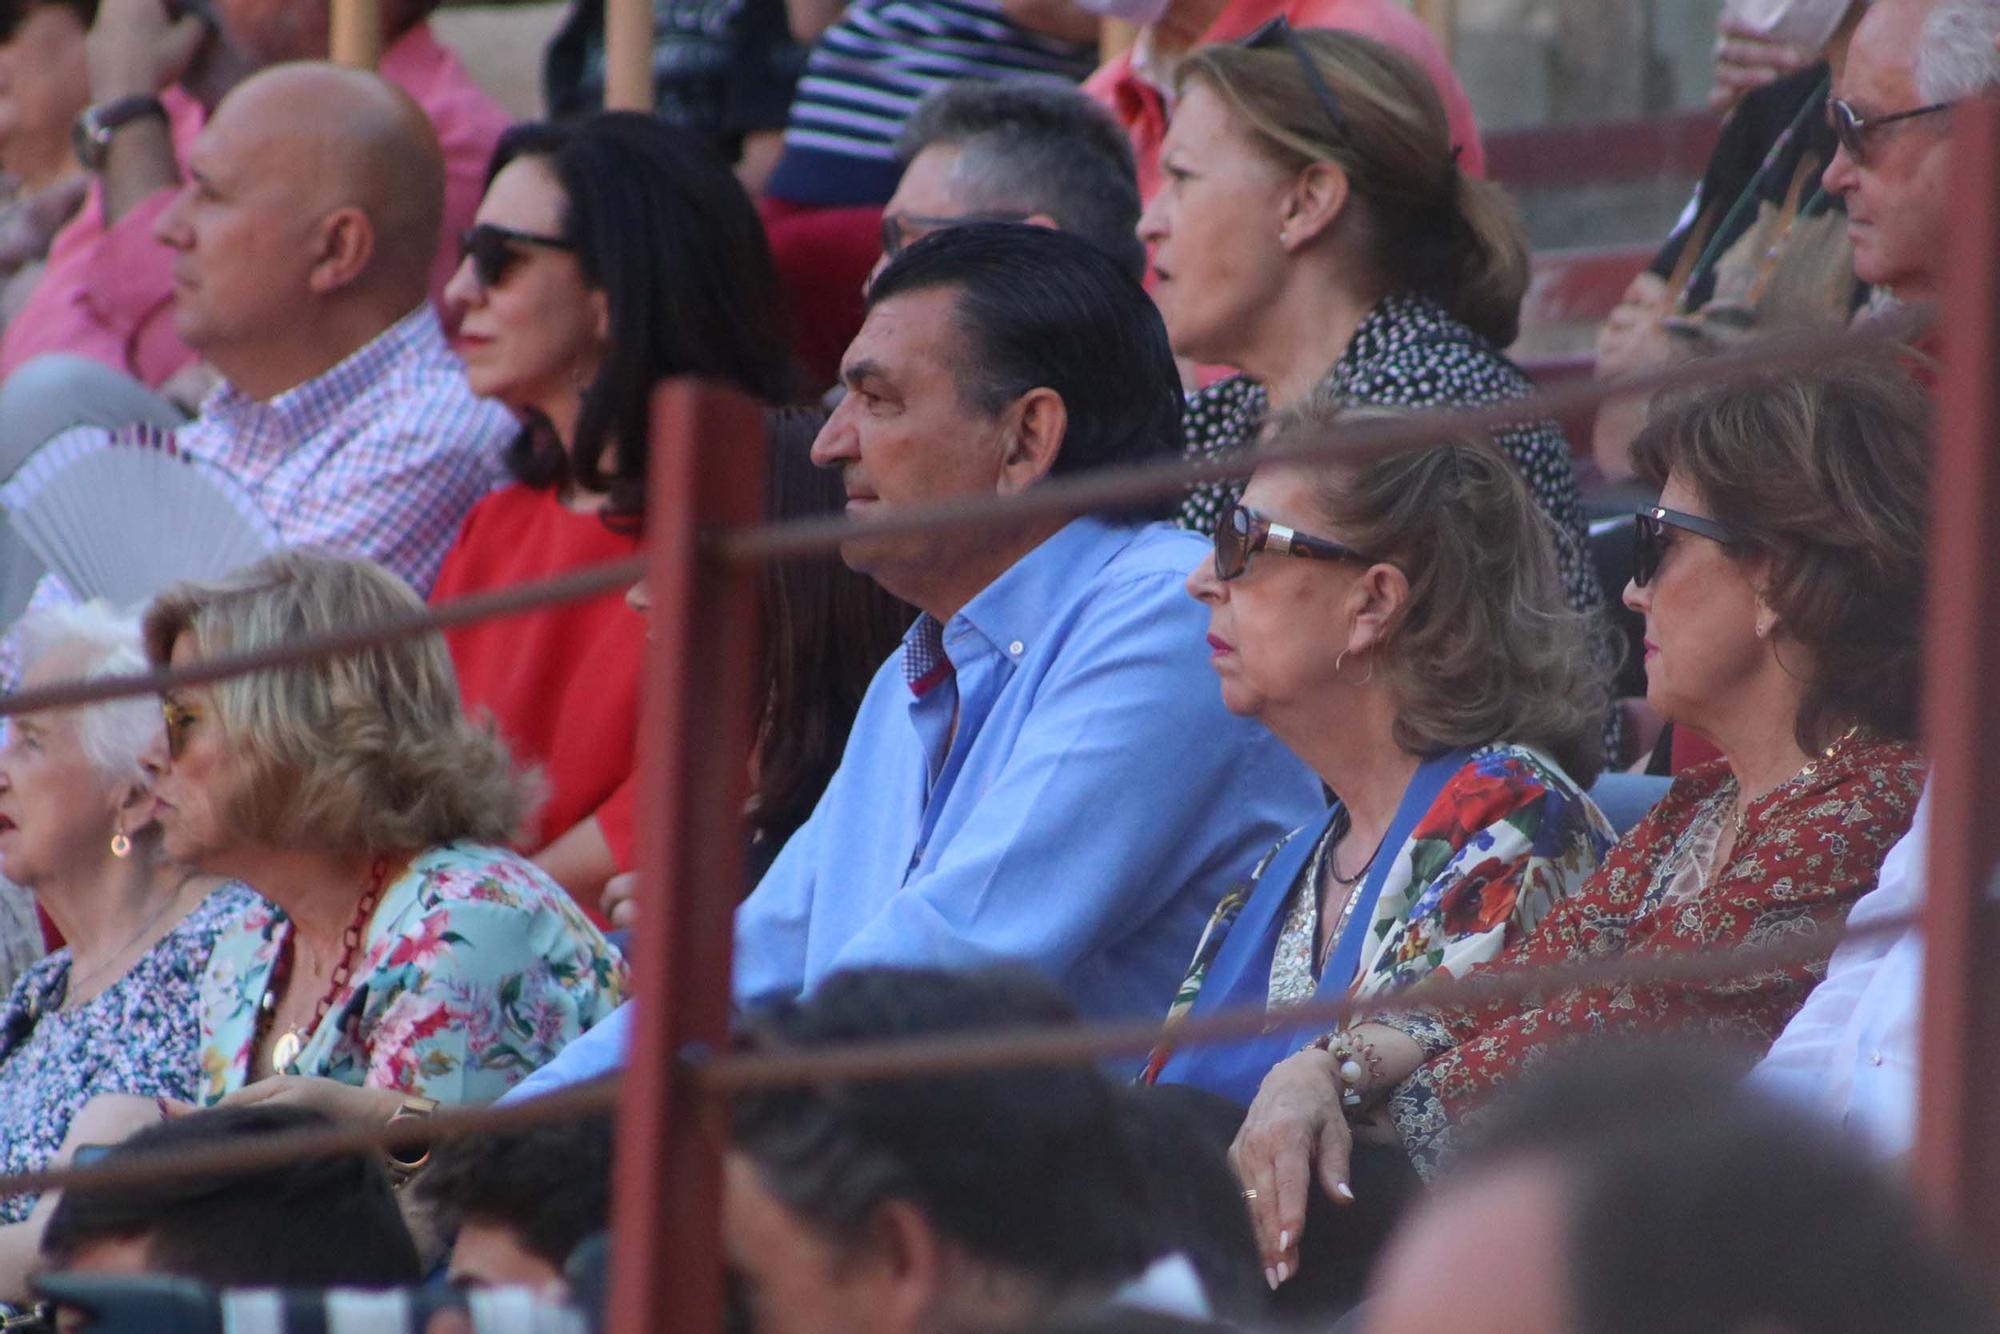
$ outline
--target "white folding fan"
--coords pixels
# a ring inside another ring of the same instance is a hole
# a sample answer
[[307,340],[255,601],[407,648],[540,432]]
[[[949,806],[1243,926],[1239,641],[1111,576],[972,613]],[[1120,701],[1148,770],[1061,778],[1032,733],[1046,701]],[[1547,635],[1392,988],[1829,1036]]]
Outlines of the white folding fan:
[[138,606],[177,580],[216,578],[264,556],[282,544],[276,526],[239,482],[215,465],[178,453],[170,433],[146,429],[112,432],[81,427],[62,434],[38,449],[0,490],[0,501],[20,539],[81,598],[102,597],[119,606]]

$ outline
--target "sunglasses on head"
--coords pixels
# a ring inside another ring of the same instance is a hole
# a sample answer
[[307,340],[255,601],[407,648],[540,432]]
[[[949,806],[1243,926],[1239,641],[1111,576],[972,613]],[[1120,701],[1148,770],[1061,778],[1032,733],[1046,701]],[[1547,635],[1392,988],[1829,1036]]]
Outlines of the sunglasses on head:
[[480,223],[466,230],[460,235],[461,257],[472,264],[474,275],[482,288],[498,287],[524,255],[521,247],[532,246],[569,251],[576,249],[575,243],[567,239],[522,231],[490,223]]
[[1827,119],[1840,145],[1858,166],[1866,163],[1870,137],[1893,124],[1931,115],[1951,109],[1953,102],[1939,102],[1900,112],[1865,118],[1859,115],[1849,102],[1832,98],[1827,105]]
[[894,260],[902,251],[933,232],[957,226],[985,223],[1024,223],[1030,215],[1025,213],[995,211],[946,216],[905,213],[884,214],[881,226],[881,248],[885,259]]
[[1314,94],[1335,130],[1345,132],[1347,125],[1339,100],[1325,79],[1304,43],[1300,41],[1285,15],[1279,14],[1258,27],[1240,41],[1240,45],[1247,49],[1257,49],[1275,44],[1283,46],[1296,60]]
[[1264,551],[1318,560],[1352,560],[1372,564],[1377,559],[1338,542],[1299,533],[1289,526],[1273,522],[1250,508],[1236,503],[1221,516],[1213,534],[1214,569],[1218,579],[1227,582],[1244,574],[1251,555]]
[[1729,529],[1710,519],[1656,506],[1635,513],[1632,583],[1636,586],[1644,588],[1657,576],[1667,546],[1666,529],[1673,528],[1697,534],[1728,547],[1737,539]]

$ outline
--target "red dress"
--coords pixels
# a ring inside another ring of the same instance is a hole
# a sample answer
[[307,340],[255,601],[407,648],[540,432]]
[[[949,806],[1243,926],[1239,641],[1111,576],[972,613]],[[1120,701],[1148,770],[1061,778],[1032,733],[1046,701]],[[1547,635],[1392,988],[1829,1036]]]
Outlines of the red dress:
[[[643,620],[625,605],[622,590],[541,610],[445,631],[468,716],[491,715],[520,765],[540,767],[548,786],[547,798],[522,845],[525,851],[537,851],[588,817],[633,778],[645,643]],[[641,547],[636,535],[612,531],[599,517],[570,510],[552,492],[516,484],[491,494],[471,510],[445,559],[431,597],[437,601],[531,581],[634,555]]]
[[[1717,953],[1745,945],[1776,945],[1789,937],[1823,935],[1828,953],[1854,900],[1875,885],[1884,856],[1910,827],[1926,773],[1914,746],[1848,739],[1836,744],[1814,770],[1752,802],[1729,860],[1695,893],[1672,873],[1712,803],[1734,800],[1735,780],[1722,760],[1682,772],[1659,803],[1607,856],[1576,894],[1558,904],[1514,948],[1466,976],[1622,956],[1641,969],[1645,958],[1694,949]],[[1432,1057],[1392,1095],[1388,1110],[1416,1166],[1427,1175],[1438,1165],[1464,1115],[1568,1044],[1597,1037],[1679,1034],[1768,1047],[1825,972],[1825,955],[1815,961],[1709,984],[1625,983],[1552,990],[1535,1001],[1500,1001],[1468,1011],[1389,1016],[1387,1022],[1416,1039]]]

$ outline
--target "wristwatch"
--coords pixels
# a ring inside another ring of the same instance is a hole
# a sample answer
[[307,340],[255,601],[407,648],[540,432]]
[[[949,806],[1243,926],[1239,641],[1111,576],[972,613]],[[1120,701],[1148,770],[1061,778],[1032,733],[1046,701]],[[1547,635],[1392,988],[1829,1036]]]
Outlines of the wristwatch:
[[134,94],[87,107],[75,122],[72,133],[74,152],[81,165],[93,173],[101,171],[108,156],[112,138],[118,128],[142,118],[156,116],[164,122],[168,120],[168,112],[160,98],[152,94]]
[[[430,1156],[430,1145],[426,1142],[421,1144],[406,1144],[384,1150],[391,1173],[399,1182],[414,1174],[427,1164]],[[438,1100],[410,1094],[389,1118],[390,1124],[411,1120],[424,1120],[430,1118],[439,1106]]]

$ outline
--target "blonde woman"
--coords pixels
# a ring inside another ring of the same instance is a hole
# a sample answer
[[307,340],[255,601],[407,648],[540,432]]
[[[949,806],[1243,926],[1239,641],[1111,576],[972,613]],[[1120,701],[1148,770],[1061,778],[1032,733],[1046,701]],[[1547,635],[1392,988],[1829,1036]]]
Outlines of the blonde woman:
[[[1153,250],[1153,291],[1178,356],[1243,372],[1192,396],[1185,419],[1189,453],[1208,456],[1253,445],[1268,414],[1302,404],[1317,391],[1343,404],[1394,407],[1477,406],[1522,398],[1531,385],[1499,350],[1513,340],[1529,272],[1525,233],[1503,191],[1462,171],[1438,93],[1420,66],[1397,50],[1350,32],[1291,29],[1280,17],[1236,44],[1201,46],[1177,72],[1179,98],[1160,156],[1165,181],[1140,220],[1140,236]],[[1555,526],[1558,570],[1570,606],[1594,614],[1605,601],[1589,559],[1569,444],[1553,422],[1499,431],[1494,440]],[[1232,486],[1199,488],[1182,516],[1187,525],[1209,532],[1235,495]]]
[[[466,723],[444,645],[433,635],[173,693],[163,700],[167,728],[151,757],[166,851],[173,859],[247,881],[266,898],[218,941],[200,996],[202,1102],[281,1096],[353,1118],[427,1110],[429,1100],[478,1104],[497,1098],[611,1010],[622,996],[623,962],[552,880],[504,846],[527,811],[531,790],[491,732]],[[421,610],[416,594],[374,563],[299,550],[273,556],[221,583],[170,588],[145,616],[146,649],[154,663],[180,665]]]

